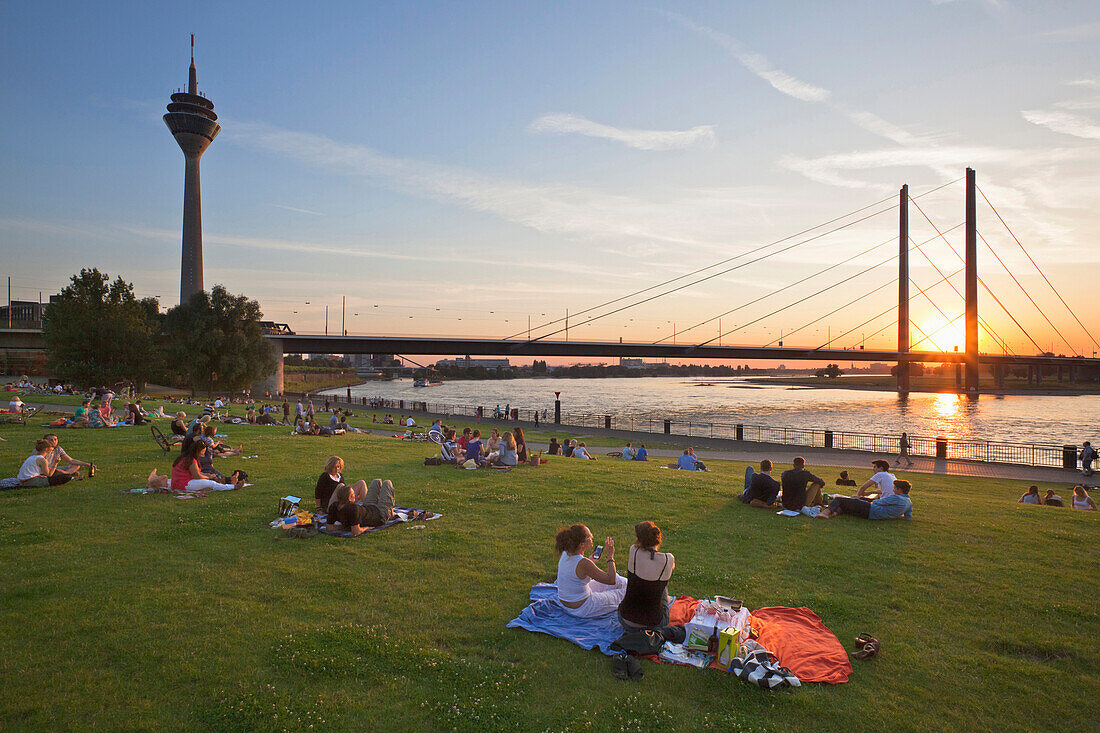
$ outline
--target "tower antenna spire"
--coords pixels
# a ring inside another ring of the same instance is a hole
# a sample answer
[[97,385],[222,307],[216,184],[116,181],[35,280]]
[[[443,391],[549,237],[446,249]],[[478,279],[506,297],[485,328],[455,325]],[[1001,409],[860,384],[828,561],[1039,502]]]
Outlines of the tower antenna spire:
[[194,59],[194,34],[191,34],[191,59],[189,71],[189,77],[188,92],[193,95],[197,95],[197,77]]

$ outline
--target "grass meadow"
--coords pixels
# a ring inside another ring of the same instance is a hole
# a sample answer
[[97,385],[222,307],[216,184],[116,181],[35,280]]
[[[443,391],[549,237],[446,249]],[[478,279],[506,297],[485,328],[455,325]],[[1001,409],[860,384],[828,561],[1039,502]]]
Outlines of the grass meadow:
[[[98,463],[99,476],[60,487],[0,492],[0,677],[0,729],[225,730],[653,730],[836,731],[867,730],[1094,730],[1100,709],[1100,585],[1096,573],[1100,515],[1015,503],[1023,488],[1016,482],[912,474],[915,522],[785,519],[734,500],[744,463],[714,461],[711,473],[675,473],[651,464],[553,459],[545,466],[500,473],[422,466],[433,446],[365,435],[324,438],[290,437],[286,428],[225,426],[224,431],[257,460],[219,460],[219,467],[247,469],[255,486],[188,501],[161,494],[125,495],[118,490],[142,486],[151,467],[167,472],[170,462],[142,428],[61,431],[62,444],[73,456]],[[655,519],[678,562],[669,592],[700,597],[734,594],[753,608],[772,605],[809,606],[850,649],[851,637],[866,630],[883,640],[880,658],[859,662],[848,684],[768,694],[719,672],[647,663],[640,684],[615,680],[609,658],[550,637],[504,627],[525,606],[531,584],[555,577],[554,533],[560,526],[583,520],[598,538],[613,535],[623,558],[635,522]],[[327,456],[336,453],[346,460],[345,478],[391,478],[400,502],[444,513],[421,530],[398,527],[356,538],[284,539],[267,525],[287,492],[308,497]],[[0,427],[0,476],[14,476],[46,419],[27,427]]]

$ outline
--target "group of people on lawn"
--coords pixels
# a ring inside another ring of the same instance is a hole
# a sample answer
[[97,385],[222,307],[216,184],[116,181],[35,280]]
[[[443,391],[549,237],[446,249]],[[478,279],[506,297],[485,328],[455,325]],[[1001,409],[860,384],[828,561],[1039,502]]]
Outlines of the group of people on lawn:
[[[1018,503],[1048,506],[1065,507],[1063,499],[1057,495],[1054,489],[1047,489],[1045,495],[1040,495],[1037,485],[1031,485],[1025,493],[1018,499]],[[1097,511],[1097,505],[1095,501],[1089,494],[1087,488],[1083,485],[1078,484],[1072,488],[1073,495],[1070,507],[1078,510]]]
[[[771,476],[773,465],[769,459],[761,461],[759,472],[754,472],[740,498],[742,502],[757,508],[772,508],[781,506],[785,510],[800,512],[806,507],[820,507],[816,517],[826,519],[845,514],[870,519],[912,519],[912,503],[909,497],[911,482],[897,479],[890,471],[889,461],[879,459],[872,462],[875,472],[856,492],[855,496],[833,496],[827,504],[824,495],[825,482],[805,468],[805,459],[796,456],[791,469],[782,472],[779,482]],[[854,485],[845,472],[838,481],[838,485]]]
[[88,469],[89,475],[94,475],[95,467],[92,463],[77,460],[68,455],[60,445],[57,434],[48,433],[36,441],[34,451],[22,464],[17,475],[21,487],[35,487],[58,486],[80,477],[79,472],[82,467]]
[[511,467],[526,463],[530,460],[524,434],[522,428],[517,426],[512,430],[501,433],[498,429],[493,428],[488,439],[483,441],[480,429],[464,428],[460,436],[453,428],[445,428],[437,420],[429,430],[429,434],[442,432],[440,458],[442,462],[452,464],[463,464],[477,466]]

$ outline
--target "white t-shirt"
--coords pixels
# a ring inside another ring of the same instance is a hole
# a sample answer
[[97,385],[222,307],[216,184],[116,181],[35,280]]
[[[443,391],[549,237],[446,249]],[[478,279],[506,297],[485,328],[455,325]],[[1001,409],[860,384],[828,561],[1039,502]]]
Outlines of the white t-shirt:
[[896,478],[892,473],[881,471],[873,475],[870,479],[877,484],[882,497],[886,497],[894,494],[894,482]]
[[20,481],[25,481],[40,475],[43,473],[38,463],[39,459],[44,457],[38,454],[33,454],[25,460],[20,469],[17,476]]
[[408,427],[412,427],[416,425],[416,424],[413,418],[409,417],[407,420],[406,425]]
[[219,397],[214,403],[214,407],[218,409],[220,409],[224,407],[224,403]]
[[18,396],[14,396],[11,400],[9,404],[9,412],[21,412],[24,403],[20,400]]

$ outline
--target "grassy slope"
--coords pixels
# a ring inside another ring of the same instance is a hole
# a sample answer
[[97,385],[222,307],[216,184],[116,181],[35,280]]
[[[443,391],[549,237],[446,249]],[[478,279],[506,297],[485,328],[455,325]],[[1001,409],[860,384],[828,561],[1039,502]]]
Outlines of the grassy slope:
[[[563,460],[501,474],[420,465],[430,447],[374,437],[290,438],[284,428],[226,428],[262,458],[238,463],[254,476],[255,487],[186,502],[164,495],[121,495],[116,490],[142,485],[150,467],[170,465],[143,430],[70,431],[62,442],[73,456],[96,459],[103,474],[65,487],[0,492],[0,673],[6,688],[0,700],[0,728],[153,728],[298,729],[310,725],[363,730],[383,716],[397,727],[473,730],[612,729],[889,730],[1090,728],[1095,723],[1100,684],[1096,514],[1015,504],[1022,487],[1006,482],[914,475],[917,520],[912,523],[786,520],[730,500],[744,464],[718,463],[710,474],[685,474],[621,462],[582,463]],[[550,548],[556,527],[582,519],[599,538],[612,533],[624,555],[636,520],[657,519],[679,563],[670,591],[703,597],[721,593],[742,597],[751,605],[809,605],[844,642],[864,630],[884,640],[881,659],[857,663],[850,684],[768,695],[720,673],[648,664],[641,685],[615,681],[607,658],[549,637],[503,628],[525,603],[531,583],[552,579],[557,564]],[[399,527],[359,539],[278,540],[267,526],[281,494],[308,494],[326,456],[335,451],[346,459],[348,477],[392,477],[400,500],[445,513],[422,532]],[[0,475],[13,475],[40,427],[3,428]]]

